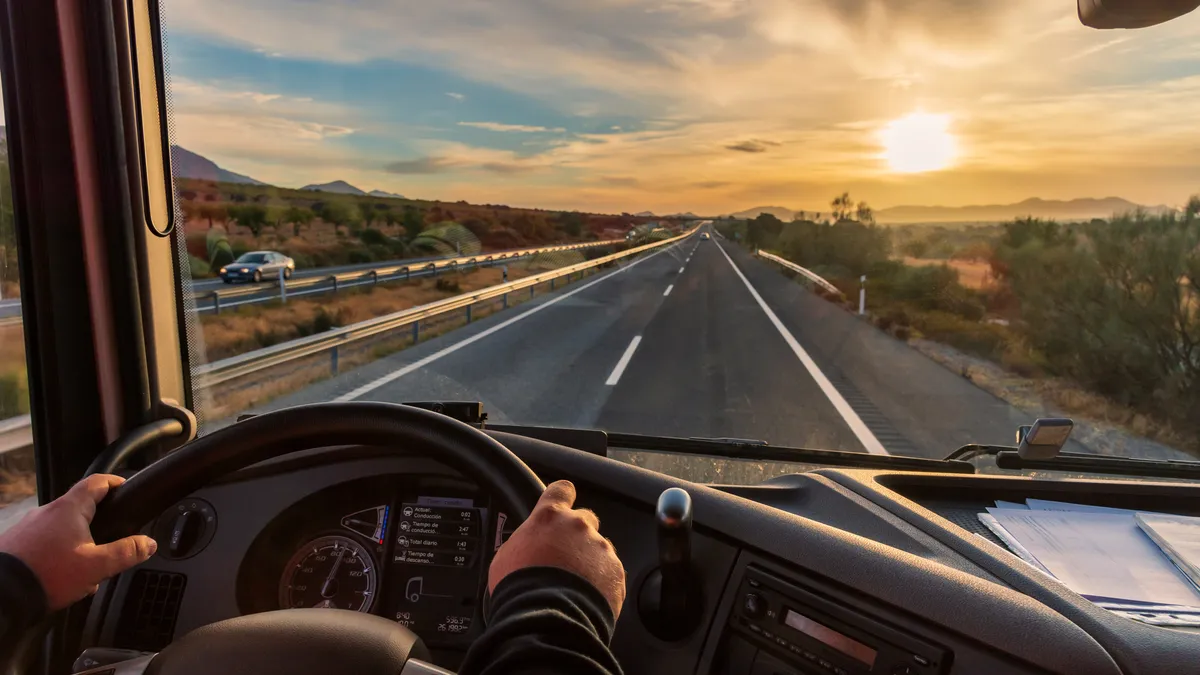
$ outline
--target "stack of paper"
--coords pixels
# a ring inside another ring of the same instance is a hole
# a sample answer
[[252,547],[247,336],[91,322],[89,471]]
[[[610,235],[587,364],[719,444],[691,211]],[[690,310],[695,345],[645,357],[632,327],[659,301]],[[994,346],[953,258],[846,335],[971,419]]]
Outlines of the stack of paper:
[[[1200,625],[1200,519],[1120,509],[1030,499],[1024,504],[1000,502],[978,518],[1018,556],[1037,569],[1057,579],[1074,591],[1100,605],[1127,616],[1150,623],[1176,625]],[[1184,570],[1144,528],[1154,527],[1162,541],[1167,541],[1177,556],[1196,566],[1196,583]]]

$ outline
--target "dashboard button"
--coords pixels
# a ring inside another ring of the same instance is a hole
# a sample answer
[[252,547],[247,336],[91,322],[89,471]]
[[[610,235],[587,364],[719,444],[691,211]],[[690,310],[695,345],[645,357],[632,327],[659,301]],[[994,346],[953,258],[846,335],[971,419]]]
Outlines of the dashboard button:
[[754,624],[750,624],[749,627],[750,630],[755,633],[760,633],[763,631],[762,630],[758,625]]
[[747,593],[743,600],[743,613],[752,618],[761,618],[766,612],[766,601],[759,595],[755,593]]
[[929,666],[931,662],[927,658],[917,654],[913,654],[912,657],[914,662],[922,666]]

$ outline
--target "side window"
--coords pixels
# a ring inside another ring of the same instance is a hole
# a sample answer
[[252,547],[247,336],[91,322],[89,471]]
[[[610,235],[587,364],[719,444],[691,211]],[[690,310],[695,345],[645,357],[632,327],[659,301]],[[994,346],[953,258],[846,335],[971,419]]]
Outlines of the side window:
[[7,136],[0,107],[0,531],[5,529],[36,504],[36,496],[25,348],[22,318],[22,301],[18,267],[15,224]]

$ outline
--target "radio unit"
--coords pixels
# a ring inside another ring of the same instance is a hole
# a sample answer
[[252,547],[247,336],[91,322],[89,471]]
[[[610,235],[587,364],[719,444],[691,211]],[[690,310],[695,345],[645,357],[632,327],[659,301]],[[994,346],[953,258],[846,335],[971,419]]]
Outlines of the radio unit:
[[730,614],[729,626],[758,649],[754,655],[744,654],[738,661],[753,659],[752,674],[794,672],[824,675],[939,675],[945,672],[952,658],[948,650],[901,631],[751,566],[742,580],[736,601]]

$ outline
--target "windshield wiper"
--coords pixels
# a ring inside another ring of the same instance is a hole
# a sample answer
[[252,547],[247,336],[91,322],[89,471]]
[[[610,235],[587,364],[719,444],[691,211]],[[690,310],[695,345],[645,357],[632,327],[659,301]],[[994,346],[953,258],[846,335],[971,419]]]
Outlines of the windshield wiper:
[[1098,455],[1065,451],[1052,458],[1022,458],[1015,446],[966,445],[950,454],[946,459],[959,460],[984,455],[995,457],[997,467],[1009,470],[1045,470],[1099,474],[1188,479],[1200,480],[1200,462],[1185,460],[1159,460]]
[[687,438],[608,432],[608,448],[720,457],[744,460],[767,461],[888,470],[901,470],[975,474],[975,467],[968,462],[961,461],[871,454],[858,452],[773,446],[765,441],[753,439],[707,438]]

